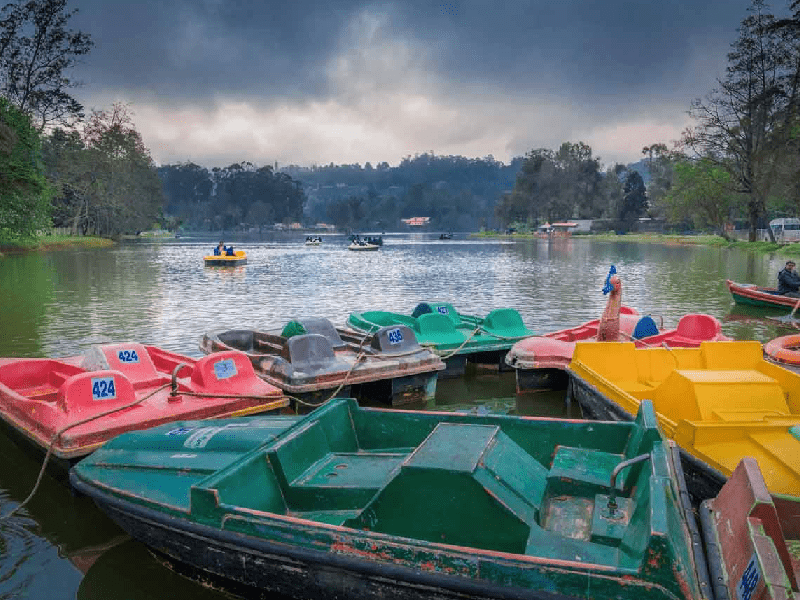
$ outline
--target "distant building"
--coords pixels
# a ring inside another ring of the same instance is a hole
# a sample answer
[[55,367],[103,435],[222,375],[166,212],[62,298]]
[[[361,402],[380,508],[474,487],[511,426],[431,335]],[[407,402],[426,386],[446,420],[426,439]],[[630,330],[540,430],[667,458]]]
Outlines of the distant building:
[[413,217],[406,219],[401,219],[402,222],[409,226],[414,227],[420,227],[428,225],[431,217]]

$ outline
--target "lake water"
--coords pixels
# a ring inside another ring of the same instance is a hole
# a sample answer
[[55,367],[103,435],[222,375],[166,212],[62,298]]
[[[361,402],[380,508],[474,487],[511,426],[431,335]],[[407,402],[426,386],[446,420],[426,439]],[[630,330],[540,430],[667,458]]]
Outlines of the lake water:
[[[59,251],[13,255],[0,259],[0,356],[58,357],[80,354],[96,343],[131,341],[148,343],[199,358],[198,341],[204,331],[233,327],[276,328],[295,317],[323,316],[340,326],[351,311],[378,309],[410,313],[419,301],[447,300],[463,313],[484,315],[495,307],[516,307],[529,329],[544,333],[600,317],[606,302],[601,290],[611,265],[615,266],[623,282],[623,302],[673,328],[683,313],[706,312],[722,320],[724,333],[737,339],[766,340],[793,331],[765,317],[785,315],[790,311],[735,307],[725,286],[725,278],[773,286],[786,258],[701,246],[664,245],[582,239],[538,240],[479,239],[456,235],[454,240],[438,240],[438,234],[391,234],[384,236],[385,245],[377,252],[350,252],[345,236],[325,236],[321,247],[305,247],[305,234],[266,239],[225,239],[248,253],[248,265],[230,269],[204,268],[202,259],[219,239],[210,237],[124,243],[111,249]],[[88,499],[74,496],[63,482],[47,474],[30,504],[10,519],[0,519],[0,598],[92,599],[221,598],[227,597],[171,572],[108,520]],[[498,410],[520,414],[576,416],[556,393],[514,397],[514,373],[470,373],[465,379],[439,381],[435,406],[450,409]],[[42,459],[27,455],[0,433],[0,515],[5,515],[27,497],[35,482]]]

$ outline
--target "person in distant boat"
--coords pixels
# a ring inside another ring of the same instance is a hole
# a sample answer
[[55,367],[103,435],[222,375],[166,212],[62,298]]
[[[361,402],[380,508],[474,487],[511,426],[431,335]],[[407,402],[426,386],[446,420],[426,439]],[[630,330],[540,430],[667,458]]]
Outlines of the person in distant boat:
[[213,255],[218,256],[222,255],[225,251],[226,249],[224,245],[224,241],[221,240],[218,245],[218,246],[214,248],[213,253]]
[[789,297],[800,298],[800,276],[795,270],[795,262],[791,260],[787,261],[784,269],[779,272],[778,277],[778,293]]

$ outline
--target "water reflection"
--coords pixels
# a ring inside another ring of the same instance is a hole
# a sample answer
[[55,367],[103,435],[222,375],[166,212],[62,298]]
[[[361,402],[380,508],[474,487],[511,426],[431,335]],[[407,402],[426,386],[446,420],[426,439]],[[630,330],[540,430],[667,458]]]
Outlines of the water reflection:
[[[508,306],[519,310],[527,327],[544,333],[600,317],[607,299],[601,291],[610,266],[615,265],[623,282],[623,303],[663,319],[666,327],[674,327],[683,313],[708,312],[723,321],[723,333],[734,338],[763,341],[795,331],[791,324],[768,318],[785,316],[789,311],[734,306],[724,279],[772,285],[786,258],[710,247],[668,246],[582,239],[517,241],[461,238],[440,242],[431,235],[384,235],[385,246],[373,253],[348,252],[346,236],[327,236],[320,247],[305,247],[305,235],[288,236],[239,239],[226,234],[225,240],[248,253],[248,265],[225,269],[205,267],[202,259],[220,236],[125,244],[110,249],[65,251],[8,256],[0,261],[0,356],[68,356],[82,353],[95,343],[138,340],[199,358],[198,340],[205,331],[240,327],[273,329],[297,317],[327,317],[340,326],[351,311],[377,309],[408,313],[421,301],[446,300],[463,313],[484,315],[494,308]],[[181,578],[150,556],[140,544],[131,541],[88,500],[74,496],[60,479],[47,475],[32,502],[20,514],[0,523],[0,598],[225,598],[222,594]],[[438,381],[435,402],[414,408],[580,418],[579,406],[567,406],[563,392],[515,395],[514,373],[469,371],[465,378]],[[0,434],[0,453],[5,463],[0,472],[0,515],[5,515],[29,494],[41,465]]]

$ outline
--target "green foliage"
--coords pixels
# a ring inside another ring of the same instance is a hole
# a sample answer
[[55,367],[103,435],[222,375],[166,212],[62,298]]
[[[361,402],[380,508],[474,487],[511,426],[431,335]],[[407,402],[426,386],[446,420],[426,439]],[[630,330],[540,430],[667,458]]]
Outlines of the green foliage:
[[272,166],[258,167],[248,162],[233,164],[223,169],[217,168],[210,170],[192,163],[162,166],[157,171],[165,196],[165,212],[194,228],[235,230],[247,225],[261,229],[277,222],[292,222],[301,220],[305,197],[301,185],[285,173],[274,173]]
[[674,182],[669,192],[664,198],[664,206],[673,221],[691,221],[696,228],[711,227],[719,232],[724,233],[732,211],[740,203],[740,195],[735,192],[730,172],[718,165],[716,161],[707,158],[694,161],[686,159],[674,164]]
[[149,229],[152,223],[160,221],[164,202],[162,187],[150,155],[132,121],[130,113],[124,105],[116,104],[108,111],[94,111],[82,134],[56,130],[46,139],[44,152],[48,175],[57,187],[58,194],[54,204],[55,225],[69,227],[77,234],[93,234],[103,236],[112,236]]
[[69,77],[68,72],[76,63],[79,57],[89,53],[93,43],[88,35],[68,29],[68,22],[77,11],[66,11],[67,0],[15,0],[0,8],[0,94],[24,112],[32,116],[41,132],[47,123],[71,124],[83,117],[82,106],[67,92],[76,85]]
[[5,141],[0,148],[0,240],[9,241],[33,238],[38,230],[49,225],[49,204],[51,192],[43,174],[41,159],[40,137],[32,126],[29,117],[14,107],[4,98],[0,96],[0,127],[4,133],[1,138]]
[[623,187],[623,195],[618,217],[620,221],[624,224],[624,230],[629,231],[633,229],[639,217],[645,214],[648,205],[645,186],[641,175],[635,171],[630,171],[626,177]]
[[593,157],[591,147],[581,142],[574,144],[565,141],[556,153],[547,149],[540,149],[529,152],[522,163],[513,192],[503,196],[496,210],[497,216],[504,225],[517,221],[533,224],[544,221],[550,222],[574,218],[595,218],[602,214],[609,201],[603,195],[603,180],[598,159]]

